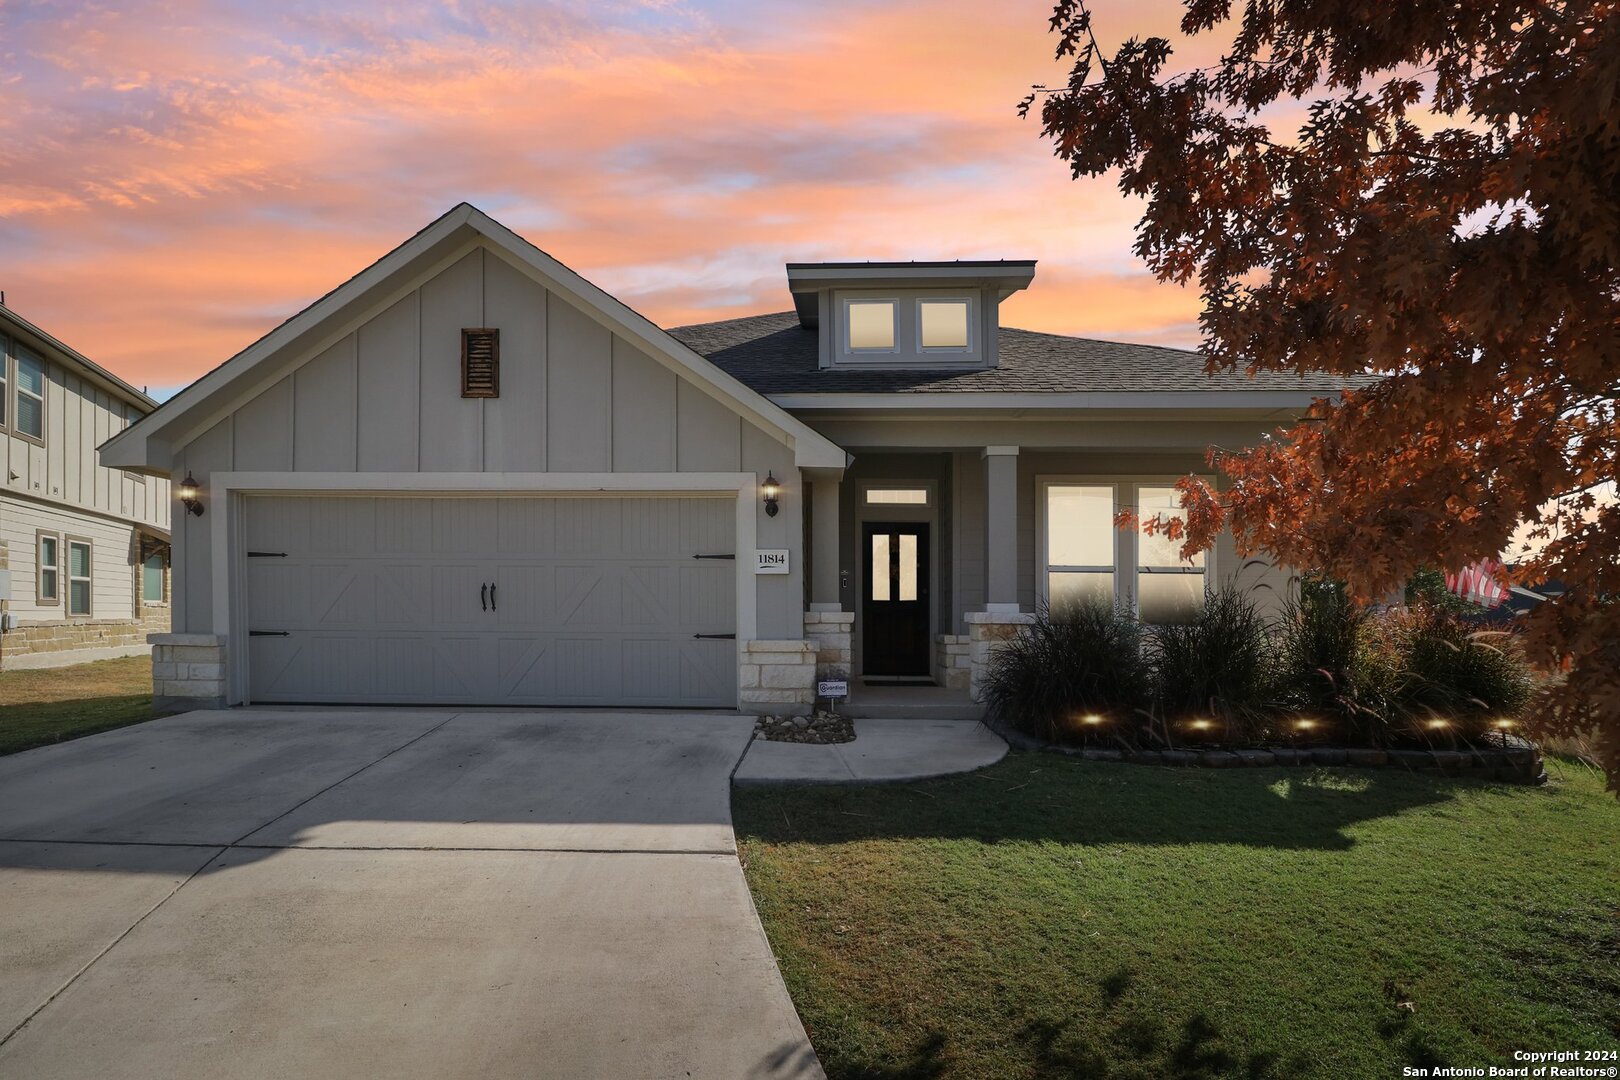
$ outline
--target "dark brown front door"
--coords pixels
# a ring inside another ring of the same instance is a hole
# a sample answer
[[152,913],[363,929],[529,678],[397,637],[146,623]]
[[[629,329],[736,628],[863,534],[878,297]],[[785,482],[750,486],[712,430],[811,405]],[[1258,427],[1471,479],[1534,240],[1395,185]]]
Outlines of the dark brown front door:
[[931,675],[930,641],[928,537],[928,524],[866,524],[863,529],[863,559],[865,571],[862,605],[863,621],[863,673],[868,676],[925,678]]

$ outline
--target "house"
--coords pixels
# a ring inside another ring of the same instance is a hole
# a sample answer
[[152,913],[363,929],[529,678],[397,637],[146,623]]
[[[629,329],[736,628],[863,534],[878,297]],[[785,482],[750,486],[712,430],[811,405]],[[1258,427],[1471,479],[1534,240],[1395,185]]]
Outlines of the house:
[[96,446],[154,410],[156,402],[0,303],[0,445],[5,467],[0,488],[0,669],[45,667],[147,652],[147,634],[169,628],[169,483],[161,477],[97,464]]
[[104,464],[176,479],[193,509],[175,523],[174,634],[154,637],[159,698],[169,708],[300,701],[719,707],[765,712],[807,707],[819,674],[972,690],[987,656],[1049,598],[1111,596],[1153,619],[1179,617],[1220,579],[1281,592],[1281,572],[1235,558],[1229,541],[1190,565],[1165,543],[1114,529],[1121,505],[1172,510],[1174,479],[1203,467],[1206,447],[1250,443],[1335,388],[1292,375],[1206,377],[1196,353],[1004,329],[999,304],[1035,280],[1032,261],[789,264],[785,284],[792,311],[665,331],[473,207],[463,204],[191,386],[103,447]]

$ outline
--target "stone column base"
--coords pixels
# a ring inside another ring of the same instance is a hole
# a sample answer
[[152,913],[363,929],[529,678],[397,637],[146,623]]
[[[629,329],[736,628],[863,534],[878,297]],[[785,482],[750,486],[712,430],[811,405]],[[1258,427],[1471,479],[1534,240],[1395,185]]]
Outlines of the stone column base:
[[813,709],[817,664],[817,645],[809,640],[752,640],[740,642],[739,667],[739,709],[746,713],[804,715]]
[[935,661],[935,679],[943,687],[954,690],[969,690],[971,685],[972,656],[970,635],[937,635],[935,639],[936,644]]
[[964,616],[968,626],[970,670],[969,690],[973,700],[982,702],[982,686],[994,654],[1008,643],[1021,635],[1025,628],[1035,621],[1034,614],[1019,612],[969,612]]
[[225,671],[226,637],[217,635],[173,633],[149,634],[147,639],[153,648],[153,709],[158,712],[181,712],[200,709],[225,708]]
[[851,643],[854,613],[841,611],[811,611],[804,614],[805,635],[816,648],[816,680],[848,680],[851,669]]

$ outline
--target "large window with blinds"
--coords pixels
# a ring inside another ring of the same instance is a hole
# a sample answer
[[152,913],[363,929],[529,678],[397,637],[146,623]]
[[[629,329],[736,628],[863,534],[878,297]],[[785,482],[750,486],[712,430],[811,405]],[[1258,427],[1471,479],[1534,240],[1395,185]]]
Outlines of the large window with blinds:
[[1183,519],[1178,493],[1169,480],[1068,478],[1046,477],[1038,482],[1039,597],[1056,613],[1080,604],[1110,604],[1138,615],[1146,623],[1184,622],[1201,610],[1207,590],[1209,560],[1203,552],[1187,560],[1180,556],[1182,541],[1115,527],[1119,511],[1133,506],[1143,518]]

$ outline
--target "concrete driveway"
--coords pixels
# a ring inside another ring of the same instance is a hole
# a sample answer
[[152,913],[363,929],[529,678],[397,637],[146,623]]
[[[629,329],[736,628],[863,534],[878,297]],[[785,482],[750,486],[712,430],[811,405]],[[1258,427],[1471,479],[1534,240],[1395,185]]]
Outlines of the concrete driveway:
[[815,1077],[821,1074],[762,933],[736,857],[729,810],[729,775],[749,741],[752,720],[724,715],[245,710],[184,715],[0,759],[0,1077],[24,1078],[451,1077]]

